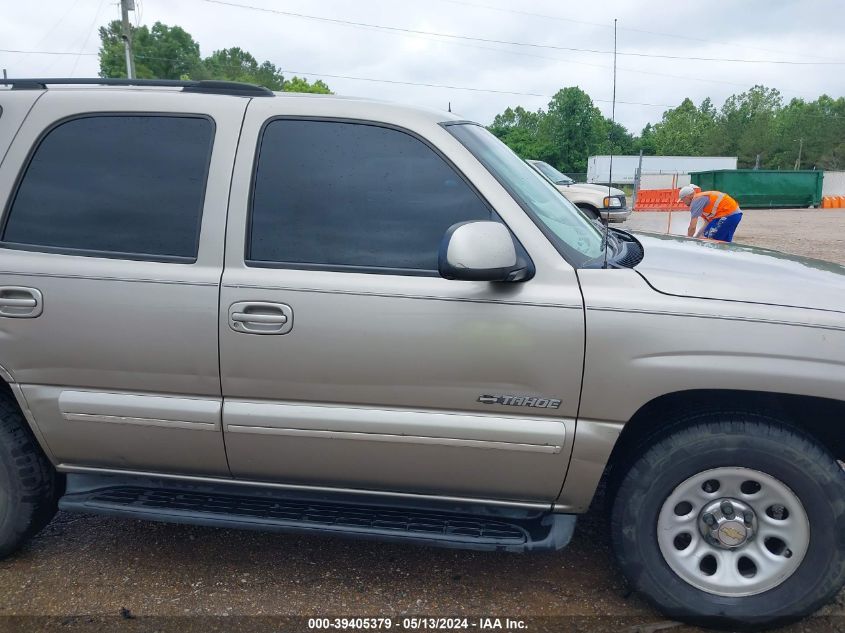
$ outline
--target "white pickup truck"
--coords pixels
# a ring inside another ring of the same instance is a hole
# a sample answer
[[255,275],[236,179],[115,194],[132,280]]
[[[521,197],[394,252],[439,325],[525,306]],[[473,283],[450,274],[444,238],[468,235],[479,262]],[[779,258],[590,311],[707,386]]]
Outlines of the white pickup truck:
[[576,182],[544,161],[534,160],[526,160],[528,164],[551,181],[564,196],[593,219],[601,218],[607,222],[624,222],[630,215],[632,210],[628,207],[624,191],[616,188],[601,185]]

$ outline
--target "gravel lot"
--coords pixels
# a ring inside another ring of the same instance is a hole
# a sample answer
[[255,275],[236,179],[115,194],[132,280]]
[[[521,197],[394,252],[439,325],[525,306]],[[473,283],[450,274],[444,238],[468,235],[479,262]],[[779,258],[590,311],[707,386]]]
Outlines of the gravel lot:
[[[832,261],[845,265],[845,209],[824,210],[818,209],[787,209],[783,210],[746,210],[734,238],[735,242],[774,249],[793,254]],[[666,233],[671,219],[671,234],[686,235],[690,214],[681,212],[635,212],[621,228]]]
[[[0,563],[0,616],[56,616],[53,620],[0,617],[0,631],[29,630],[248,630],[305,629],[305,622],[290,623],[237,616],[400,616],[404,614],[531,617],[528,630],[566,630],[653,631],[672,625],[637,597],[629,595],[609,552],[603,513],[599,507],[581,519],[571,547],[556,553],[524,556],[456,551],[312,537],[290,536],[120,520],[62,513],[23,551]],[[738,230],[737,241],[845,263],[845,211],[749,211]],[[783,629],[787,631],[845,630],[845,594],[822,612],[826,615]],[[625,228],[666,230],[668,213],[637,213]],[[682,232],[689,217],[673,213],[673,231]],[[561,616],[557,619],[543,619],[536,616]]]

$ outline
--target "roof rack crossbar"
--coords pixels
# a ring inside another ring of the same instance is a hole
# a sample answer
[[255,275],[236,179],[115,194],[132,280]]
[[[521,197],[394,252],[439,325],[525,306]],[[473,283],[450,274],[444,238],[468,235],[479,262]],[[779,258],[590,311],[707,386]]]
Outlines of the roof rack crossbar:
[[84,85],[181,87],[183,92],[188,92],[245,96],[274,96],[273,92],[265,87],[247,83],[212,80],[186,80],[152,79],[98,78],[22,78],[18,79],[0,79],[0,85],[9,85],[14,90],[44,90],[50,85]]

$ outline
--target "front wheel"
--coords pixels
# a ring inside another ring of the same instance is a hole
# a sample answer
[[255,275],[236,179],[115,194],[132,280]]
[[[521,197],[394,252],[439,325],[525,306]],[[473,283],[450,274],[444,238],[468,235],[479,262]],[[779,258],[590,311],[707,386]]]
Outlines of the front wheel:
[[686,426],[643,451],[623,479],[614,498],[611,525],[613,546],[620,564],[631,584],[661,610],[678,619],[714,626],[776,626],[808,615],[833,598],[845,583],[845,474],[837,461],[815,440],[768,417],[751,414],[701,415],[686,421]]
[[600,214],[596,208],[586,204],[578,204],[576,205],[589,219],[600,222],[604,222],[601,218]]

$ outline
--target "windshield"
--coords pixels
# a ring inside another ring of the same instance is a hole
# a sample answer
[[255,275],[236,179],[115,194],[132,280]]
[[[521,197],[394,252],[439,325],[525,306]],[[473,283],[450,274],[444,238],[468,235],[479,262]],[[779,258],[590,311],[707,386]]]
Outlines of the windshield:
[[536,168],[553,182],[556,184],[561,184],[565,185],[572,184],[574,181],[570,178],[547,163],[542,161],[530,161]]
[[568,261],[577,267],[603,255],[603,237],[597,226],[586,217],[555,188],[553,184],[534,170],[491,133],[479,124],[446,124],[446,129],[454,136],[488,169],[519,203]]

